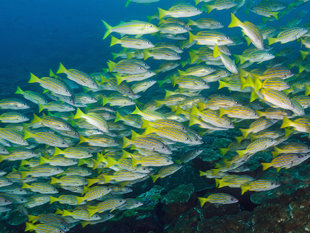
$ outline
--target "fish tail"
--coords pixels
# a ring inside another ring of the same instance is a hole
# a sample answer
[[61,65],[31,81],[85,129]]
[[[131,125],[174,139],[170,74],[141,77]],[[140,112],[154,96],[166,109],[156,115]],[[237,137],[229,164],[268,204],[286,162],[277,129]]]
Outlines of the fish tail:
[[241,137],[235,137],[236,141],[239,143],[241,143],[243,139],[243,136],[239,136]]
[[77,203],[79,205],[83,202],[85,198],[83,197],[76,197]]
[[147,49],[145,49],[143,50],[144,60],[147,60],[151,55],[150,51]]
[[56,72],[57,74],[62,73],[66,73],[67,71],[67,70],[61,62],[59,65],[58,71]]
[[302,60],[305,60],[309,53],[306,51],[304,51],[300,50],[300,55],[301,53]]
[[58,198],[51,196],[50,197],[50,204],[54,203],[54,202],[58,201]]
[[78,119],[84,117],[82,116],[86,116],[85,115],[80,108],[77,108],[77,110],[75,116],[74,115],[73,119]]
[[195,63],[195,62],[199,57],[195,52],[191,51],[189,51],[189,55],[191,64]]
[[131,146],[131,142],[130,139],[129,139],[125,137],[123,137],[123,144],[122,148],[125,148],[129,146],[130,144]]
[[267,168],[271,167],[272,164],[270,163],[261,163],[263,171],[269,169]]
[[121,40],[120,40],[113,36],[111,36],[111,40],[110,47],[115,46],[113,45],[119,44]]
[[195,35],[190,32],[189,30],[188,32],[189,36],[189,40],[188,43],[190,44],[196,39]]
[[278,16],[279,12],[273,12],[271,13],[276,20],[280,19],[279,18]]
[[226,114],[226,110],[222,108],[219,108],[219,117],[221,117]]
[[[298,67],[298,73],[301,74],[305,69],[305,67],[300,64]],[[304,61],[304,58],[303,59]]]
[[39,104],[38,105],[38,109],[39,113],[43,111],[45,109],[45,105]]
[[112,31],[113,27],[111,26],[103,20],[102,21],[102,22],[106,28],[107,31],[105,33],[103,37],[103,39],[104,39],[110,35]]
[[200,203],[201,207],[205,206],[204,205],[208,200],[208,198],[198,197],[198,199]]
[[151,175],[151,176],[153,183],[155,183],[159,177],[160,176],[155,175]]
[[241,195],[242,195],[249,190],[249,186],[247,185],[242,185],[241,188]]
[[25,233],[27,231],[31,231],[35,230],[36,226],[34,224],[27,222],[26,221]]
[[219,149],[222,155],[224,155],[230,150],[227,148],[221,148]]
[[220,52],[218,47],[217,44],[215,44],[213,52],[213,57],[216,58],[220,56],[221,54],[221,52]]
[[45,164],[49,162],[49,159],[46,158],[42,156],[40,156],[40,164],[39,162],[40,165]]
[[30,81],[29,79],[28,83],[34,83],[42,81],[37,77],[37,76],[32,73],[30,73]]
[[268,38],[268,44],[271,45],[277,42],[277,38]]
[[31,124],[37,123],[42,121],[40,117],[39,117],[35,114],[33,114],[33,121],[32,119]]
[[279,128],[284,128],[289,127],[294,125],[294,122],[290,120],[286,117],[284,116],[281,127]]
[[242,134],[244,139],[246,139],[250,131],[249,129],[240,129],[240,130]]
[[114,62],[109,60],[107,63],[109,71],[110,72],[112,72],[114,70],[116,63],[114,63]]
[[190,117],[189,126],[196,125],[194,124],[199,124],[199,122],[197,118],[191,115]]
[[210,13],[214,8],[214,7],[210,5],[206,5],[205,7],[207,8],[207,12]]
[[15,93],[16,94],[23,94],[25,92],[18,86],[17,85],[17,89]]
[[200,112],[199,112],[198,108],[194,105],[192,108],[190,116],[191,115],[198,116]]
[[219,85],[218,89],[223,89],[221,88],[227,87],[227,83],[220,80],[219,81]]
[[232,12],[231,14],[231,21],[229,25],[228,26],[229,28],[236,27],[237,27],[243,24],[242,23]]
[[310,86],[305,85],[305,94],[307,97],[310,93]]
[[129,7],[128,6],[130,2],[130,0],[127,0],[125,6],[125,7]]
[[118,74],[113,75],[115,76],[116,80],[118,85],[123,82],[124,78]]
[[57,147],[55,147],[53,156],[55,156],[63,153],[64,151]]
[[252,102],[259,98],[259,97],[255,90],[254,89],[251,93],[250,100],[250,102]]
[[116,115],[114,122],[117,122],[122,120],[122,116],[121,115],[117,110]]
[[166,16],[167,12],[167,11],[160,8],[158,8],[159,18],[160,19],[161,19]]
[[51,177],[51,181],[50,184],[55,184],[59,182],[60,180],[54,177]]

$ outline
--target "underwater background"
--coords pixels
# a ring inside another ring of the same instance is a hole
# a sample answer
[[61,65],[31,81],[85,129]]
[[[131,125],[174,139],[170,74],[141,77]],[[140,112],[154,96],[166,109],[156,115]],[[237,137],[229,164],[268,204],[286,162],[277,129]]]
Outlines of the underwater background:
[[[310,210],[310,165],[308,160],[295,167],[278,171],[273,168],[263,171],[260,163],[272,160],[272,149],[258,152],[247,164],[248,170],[232,174],[253,176],[276,181],[282,184],[275,189],[259,192],[247,192],[241,196],[239,188],[224,187],[220,189],[216,187],[215,179],[202,176],[199,172],[217,168],[215,164],[220,164],[224,157],[219,149],[228,147],[241,134],[239,129],[249,127],[248,121],[244,124],[237,122],[237,127],[225,131],[217,130],[203,135],[203,144],[194,147],[203,151],[201,155],[184,164],[178,172],[153,183],[150,179],[131,185],[133,192],[125,194],[126,198],[138,198],[144,205],[135,209],[118,212],[114,218],[103,223],[89,225],[84,228],[80,225],[75,226],[66,232],[89,232],[130,233],[185,232],[244,233],[249,232],[262,233],[266,232],[279,233],[285,232],[301,233],[310,231],[310,223],[308,217]],[[125,0],[91,0],[87,1],[59,0],[50,1],[44,0],[18,0],[14,1],[3,1],[0,16],[0,95],[1,99],[13,97],[17,86],[27,89],[30,85],[28,83],[31,72],[40,77],[49,76],[49,69],[57,71],[60,62],[66,66],[91,74],[106,68],[108,60],[113,60],[112,53],[117,53],[121,49],[110,46],[110,38],[101,40],[106,30],[101,20],[108,22],[111,26],[117,25],[122,21],[138,20],[147,21],[147,16],[152,16],[157,13],[157,8],[168,9],[180,1],[163,0],[149,4],[139,4],[131,3],[125,8]],[[306,70],[301,77],[300,68],[295,62],[300,59],[300,50],[309,51],[298,41],[293,41],[288,44],[273,44],[273,51],[281,66],[291,65],[291,71],[304,81],[308,83],[309,59],[302,62]],[[278,20],[268,21],[268,26],[279,32],[293,21],[302,20],[297,26],[309,28],[310,1],[273,1],[287,7],[293,3],[297,4]],[[0,232],[24,232],[26,220],[22,210],[12,214],[0,213]],[[238,203],[226,204],[207,204],[201,207],[198,198],[218,191],[238,198]],[[222,32],[239,37],[240,41],[244,37],[238,28],[227,28],[231,20],[229,9],[210,12],[207,16],[219,20],[224,26]],[[241,19],[263,25],[262,16],[247,12],[250,7],[268,2],[256,0],[244,5],[236,14]],[[147,101],[163,99],[165,87],[154,86],[144,94]],[[232,90],[218,90],[218,83],[211,83],[209,88],[203,92],[206,97],[216,94],[232,96]],[[310,147],[308,132],[295,133],[288,141],[297,142]],[[35,210],[36,214],[48,213],[49,207],[54,213],[59,206],[51,207],[46,203]],[[242,44],[231,48],[232,54],[241,54],[248,46],[243,40]],[[4,170],[10,167],[18,169],[19,165],[8,162],[0,166]],[[179,158],[193,147],[186,145],[175,158]],[[154,36],[145,36],[153,42],[159,42],[163,38]],[[149,65],[158,66],[158,61],[147,61]],[[31,116],[36,110],[28,110],[27,114]],[[42,92],[39,87],[29,89]],[[309,112],[305,109],[304,115],[308,118]],[[182,61],[188,58],[187,54],[182,56]],[[186,1],[193,6],[195,1]],[[13,207],[19,210],[20,204]],[[159,79],[163,79],[166,75],[161,75]],[[300,17],[300,12],[306,12]]]

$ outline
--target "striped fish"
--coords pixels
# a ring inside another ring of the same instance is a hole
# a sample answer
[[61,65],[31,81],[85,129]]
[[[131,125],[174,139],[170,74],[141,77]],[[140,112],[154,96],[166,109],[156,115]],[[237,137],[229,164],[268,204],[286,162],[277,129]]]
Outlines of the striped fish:
[[0,121],[3,123],[20,123],[25,122],[29,120],[29,118],[23,114],[16,112],[6,112],[0,115]]
[[67,142],[62,138],[54,133],[50,132],[40,131],[34,131],[24,130],[24,140],[31,138],[33,138],[37,143],[57,147],[67,147],[69,146]]
[[241,194],[243,195],[245,192],[250,191],[260,192],[261,191],[267,191],[273,189],[274,189],[280,186],[281,185],[273,181],[261,179],[257,179],[259,180],[255,180],[248,183],[243,184],[241,187]]
[[96,113],[92,112],[90,112],[86,114],[84,113],[78,108],[75,115],[73,119],[83,118],[84,119],[90,124],[94,126],[98,129],[105,133],[109,132],[108,126],[106,120],[102,117]]
[[299,154],[300,153],[308,153],[310,152],[310,148],[306,145],[304,144],[293,142],[288,142],[288,143],[284,145],[281,147],[274,147],[273,157],[275,157],[280,154],[295,153]]
[[120,34],[127,35],[141,35],[155,33],[159,31],[158,27],[148,22],[139,21],[135,20],[128,22],[122,22],[122,23],[118,25],[113,27],[111,26],[103,20],[102,19],[102,23],[103,23],[107,30],[104,35],[103,39],[104,39],[109,36],[112,32],[116,32]]
[[264,44],[262,35],[259,30],[253,23],[246,21],[242,23],[232,12],[231,14],[231,22],[228,27],[230,28],[235,27],[241,27],[244,34],[249,37],[249,38],[256,48],[261,49],[259,50],[264,50]]
[[252,155],[258,152],[263,151],[269,148],[274,145],[276,141],[269,138],[259,138],[261,139],[257,139],[250,143],[245,150],[238,150],[236,151],[240,157],[242,157],[246,155]]
[[111,198],[113,199],[109,199],[103,202],[99,202],[96,206],[89,206],[88,209],[89,216],[92,216],[96,213],[100,213],[111,210],[111,211],[118,208],[126,203],[126,201],[125,199],[115,198]]
[[199,111],[196,106],[193,106],[191,113],[192,116],[197,116],[197,115],[201,117],[203,121],[212,125],[222,128],[232,128],[234,127],[231,121],[227,118],[223,117],[219,117],[218,113],[212,110]]
[[60,63],[59,68],[57,72],[57,74],[63,73],[67,75],[67,78],[71,80],[84,87],[87,87],[91,89],[98,89],[98,85],[92,77],[85,73],[75,69],[66,69],[62,63]]
[[219,117],[221,117],[224,115],[226,115],[231,118],[246,119],[255,119],[259,118],[255,111],[252,109],[248,107],[244,106],[233,106],[226,109],[219,108]]
[[164,10],[160,8],[158,8],[159,14],[159,18],[161,19],[168,16],[175,18],[186,17],[190,17],[198,15],[202,13],[203,12],[194,6],[187,4],[179,3],[181,4],[177,4],[171,7],[167,10]]
[[39,93],[32,91],[24,91],[19,87],[17,87],[17,89],[15,93],[15,94],[19,94],[23,95],[24,98],[36,104],[47,104],[47,101],[45,97]]
[[310,154],[286,154],[275,157],[270,163],[261,163],[263,170],[265,170],[271,167],[272,167],[276,168],[278,172],[279,172],[281,168],[285,168],[287,169],[298,165],[310,157]]
[[251,123],[248,129],[240,129],[240,130],[242,133],[244,139],[251,133],[257,133],[268,128],[277,122],[275,121],[277,120],[269,120],[262,118],[260,118],[255,121]]
[[30,75],[30,79],[28,83],[39,83],[41,87],[42,87],[54,93],[66,96],[72,96],[73,94],[69,87],[62,81],[58,79],[50,77],[42,77],[41,79],[36,76],[32,73]]
[[231,204],[239,202],[237,201],[239,200],[229,194],[223,193],[216,193],[208,196],[207,198],[199,197],[198,198],[200,202],[201,207],[203,207],[206,202],[209,202],[215,204]]
[[29,145],[27,141],[24,139],[22,138],[24,137],[15,131],[7,128],[0,128],[0,138],[15,144],[20,145],[27,146]]
[[299,27],[291,27],[293,28],[286,29],[282,31],[278,34],[276,38],[268,38],[268,42],[270,46],[271,45],[278,42],[281,42],[281,44],[287,43],[298,39],[307,33],[308,31],[307,29]]
[[29,105],[22,100],[15,98],[8,98],[6,99],[1,99],[0,102],[0,109],[7,109],[16,110],[29,109],[30,107]]
[[154,183],[155,183],[158,178],[163,178],[168,176],[176,172],[180,169],[182,168],[182,166],[174,164],[173,165],[165,166],[167,167],[163,167],[156,173],[158,174],[152,175],[151,176],[151,177]]
[[140,49],[144,49],[153,48],[154,46],[151,41],[148,40],[144,38],[138,38],[126,36],[121,37],[123,38],[118,39],[112,36],[111,37],[111,41],[110,45],[111,47],[117,44],[120,44],[122,47],[127,48]]
[[123,148],[125,148],[129,146],[129,145],[133,145],[138,148],[141,148],[153,151],[157,151],[157,152],[166,154],[170,154],[172,153],[168,147],[161,141],[153,137],[149,136],[140,136],[135,133],[132,133],[132,138],[131,140],[126,138],[127,137],[123,137]]
[[292,103],[292,102],[284,92],[279,91],[271,89],[261,89],[260,92],[262,99],[273,106],[277,106],[275,107],[291,110],[295,109]]
[[196,41],[197,44],[202,45],[212,45],[210,46],[219,45],[217,46],[232,44],[233,42],[232,40],[222,33],[215,31],[201,31],[194,35],[189,31],[189,43]]
[[82,186],[87,184],[86,179],[83,177],[77,176],[71,175],[73,176],[63,176],[59,178],[51,177],[51,181],[50,183],[51,185],[56,184],[60,184],[66,186]]

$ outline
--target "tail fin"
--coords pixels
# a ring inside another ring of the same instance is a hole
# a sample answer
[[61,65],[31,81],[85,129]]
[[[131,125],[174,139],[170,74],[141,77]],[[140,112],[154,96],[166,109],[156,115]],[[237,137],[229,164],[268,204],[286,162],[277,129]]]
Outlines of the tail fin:
[[28,231],[32,231],[36,229],[36,226],[34,224],[27,222],[26,223],[25,232]]
[[17,85],[17,89],[15,93],[16,94],[23,94],[25,92],[18,86]]
[[294,122],[290,120],[286,117],[284,116],[282,124],[280,128],[284,128],[289,127],[294,125]]
[[244,139],[246,139],[249,133],[250,133],[250,129],[240,129],[240,130],[242,134]]
[[85,112],[84,114],[80,108],[77,108],[77,110],[75,116],[74,115],[73,119],[83,118],[81,117],[85,116]]
[[263,171],[269,169],[267,168],[271,167],[272,164],[270,163],[261,163],[262,167],[263,167]]
[[125,7],[129,7],[128,6],[130,2],[130,0],[127,0],[125,6]]
[[151,175],[151,176],[153,183],[155,183],[159,177],[158,175]]
[[213,57],[215,58],[221,55],[221,52],[220,52],[218,47],[217,44],[215,44],[213,52]]
[[158,8],[159,18],[160,19],[161,19],[166,16],[167,12],[167,11],[160,8]]
[[53,156],[60,155],[58,154],[63,154],[64,151],[60,149],[57,147],[55,147]]
[[37,77],[37,76],[32,73],[30,73],[30,81],[29,79],[28,83],[34,83],[42,81]]
[[144,49],[143,52],[144,56],[144,60],[147,60],[151,55],[150,51],[148,49]]
[[277,38],[268,38],[268,44],[271,45],[277,42]]
[[116,122],[121,121],[123,117],[122,116],[117,110],[116,115],[114,122]]
[[113,36],[111,36],[111,40],[110,47],[114,46],[115,45],[120,43],[120,40]]
[[250,187],[249,186],[245,184],[246,185],[242,185],[241,188],[241,195],[242,195],[249,190]]
[[232,12],[231,14],[231,21],[229,25],[228,26],[229,28],[236,27],[237,27],[243,24],[242,23]]
[[191,44],[195,39],[196,38],[194,34],[192,34],[189,30],[188,32],[189,36],[189,39],[188,43]]
[[198,197],[198,199],[200,203],[201,207],[205,206],[204,205],[208,200],[208,198]]
[[111,26],[103,20],[102,21],[102,22],[106,28],[107,31],[105,33],[103,39],[104,39],[110,35],[112,31],[113,27]]
[[62,63],[60,63],[59,68],[57,72],[57,74],[62,73],[66,73],[67,71],[67,70]]
[[129,146],[130,144],[131,146],[131,140],[125,137],[123,137],[123,144],[122,148],[125,148]]

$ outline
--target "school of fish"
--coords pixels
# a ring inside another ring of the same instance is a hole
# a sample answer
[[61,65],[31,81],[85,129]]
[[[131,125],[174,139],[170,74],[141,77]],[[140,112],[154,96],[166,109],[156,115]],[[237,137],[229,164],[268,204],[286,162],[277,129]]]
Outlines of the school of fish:
[[[155,182],[177,172],[185,164],[204,153],[204,148],[209,146],[203,136],[218,131],[240,130],[235,141],[225,148],[217,148],[223,155],[222,160],[215,164],[212,170],[200,171],[200,175],[215,180],[219,192],[198,198],[202,207],[206,203],[226,204],[237,203],[238,199],[221,191],[221,187],[239,188],[242,194],[249,191],[258,192],[274,189],[280,186],[278,182],[238,173],[248,171],[247,162],[259,152],[273,153],[273,160],[261,162],[262,169],[288,169],[302,163],[310,157],[310,148],[305,141],[296,140],[296,135],[310,135],[310,119],[306,111],[310,106],[309,56],[310,50],[310,23],[302,20],[307,13],[300,9],[309,0],[296,0],[286,3],[278,1],[214,0],[197,0],[187,3],[172,3],[169,9],[158,8],[155,15],[144,21],[133,20],[111,27],[105,18],[102,22],[106,28],[102,38],[115,48],[113,60],[107,61],[102,72],[87,74],[76,69],[67,68],[61,62],[58,70],[49,72],[48,76],[40,77],[31,72],[29,82],[34,90],[27,90],[22,86],[17,88],[15,97],[0,100],[0,168],[0,212],[4,214],[19,210],[28,217],[25,230],[41,233],[67,232],[76,225],[98,224],[113,218],[115,213],[144,205],[138,198],[125,198],[126,194],[132,192],[132,185],[150,178]],[[139,4],[158,2],[160,0],[128,0],[125,4],[129,7]],[[32,214],[32,210],[47,203],[51,206],[39,215]],[[298,8],[298,15],[288,22],[275,27],[274,22],[284,21]],[[230,24],[208,15],[220,10]],[[246,21],[244,12],[255,15],[255,22]],[[58,203],[58,208],[53,208],[54,203]]]

